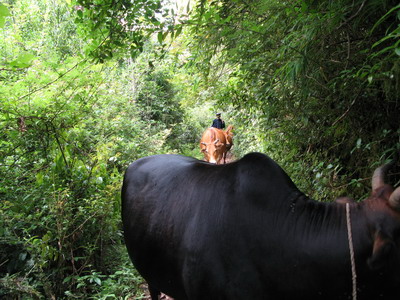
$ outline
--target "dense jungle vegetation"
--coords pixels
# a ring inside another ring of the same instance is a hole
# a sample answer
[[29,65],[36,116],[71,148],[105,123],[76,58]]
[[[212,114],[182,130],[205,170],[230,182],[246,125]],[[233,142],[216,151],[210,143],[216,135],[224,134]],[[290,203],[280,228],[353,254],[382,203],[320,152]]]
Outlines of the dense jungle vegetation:
[[143,299],[145,295],[142,280],[132,267],[123,244],[120,216],[120,190],[123,173],[129,163],[140,157],[160,153],[177,153],[201,158],[197,143],[204,129],[211,125],[215,112],[220,111],[227,124],[234,125],[234,157],[239,158],[249,151],[264,152],[277,161],[305,193],[319,201],[332,201],[336,196],[349,195],[359,201],[369,193],[372,171],[378,165],[392,158],[400,144],[400,4],[391,0],[337,0],[333,1],[227,0],[168,1],[154,0],[2,0],[0,7],[0,299]]

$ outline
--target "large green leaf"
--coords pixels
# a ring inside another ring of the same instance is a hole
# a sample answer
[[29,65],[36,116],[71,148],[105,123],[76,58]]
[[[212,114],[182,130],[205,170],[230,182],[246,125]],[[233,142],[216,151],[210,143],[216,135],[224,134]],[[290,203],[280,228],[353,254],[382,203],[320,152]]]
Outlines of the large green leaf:
[[33,54],[24,52],[26,53],[21,54],[13,61],[9,63],[10,66],[14,68],[26,68],[31,66],[33,61],[36,57]]
[[11,16],[11,15],[8,8],[4,5],[0,3],[0,28],[3,28],[5,24],[5,17],[7,16]]
[[4,17],[7,16],[11,16],[11,15],[8,8],[4,5],[0,3],[0,16]]

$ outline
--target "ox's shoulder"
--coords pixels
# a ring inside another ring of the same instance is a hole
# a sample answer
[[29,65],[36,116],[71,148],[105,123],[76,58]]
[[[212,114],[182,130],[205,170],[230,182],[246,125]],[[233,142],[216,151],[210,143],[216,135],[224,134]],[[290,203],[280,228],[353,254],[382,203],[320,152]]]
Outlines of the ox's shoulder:
[[143,157],[136,160],[135,163],[137,162],[139,163],[149,161],[179,161],[196,160],[193,158],[177,154],[155,154],[157,155],[152,155]]
[[160,181],[165,179],[172,180],[179,175],[187,173],[187,170],[190,170],[192,165],[199,161],[193,158],[180,155],[170,154],[161,154],[157,155],[147,156],[139,159],[130,164],[126,170],[124,177],[126,181],[146,182],[151,181]]
[[252,152],[247,154],[241,159],[246,160],[258,161],[263,160],[270,160],[271,158],[265,154],[258,152]]
[[181,155],[175,154],[160,154],[156,155],[153,155],[140,158],[132,163],[130,164],[128,168],[135,168],[143,166],[149,167],[154,166],[176,166],[188,164],[190,164],[199,161],[193,158]]
[[297,190],[297,188],[285,171],[272,159],[268,156],[264,154],[256,152],[254,152],[246,155],[238,161],[238,169],[242,170],[241,174],[247,174],[248,178],[252,183],[259,182],[262,187],[267,183],[277,186],[290,188],[292,190]]
[[276,167],[280,168],[276,162],[268,156],[265,154],[257,152],[252,152],[247,154],[241,159],[240,160],[241,165],[258,166],[262,168],[269,167]]

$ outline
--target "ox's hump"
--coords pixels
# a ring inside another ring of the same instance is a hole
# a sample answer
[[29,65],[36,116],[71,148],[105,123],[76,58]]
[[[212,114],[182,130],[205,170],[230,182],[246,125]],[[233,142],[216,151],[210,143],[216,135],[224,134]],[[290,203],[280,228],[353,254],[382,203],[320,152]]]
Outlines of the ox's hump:
[[[254,152],[246,155],[240,160],[238,162],[238,172],[243,189],[246,190],[252,194],[264,198],[274,198],[278,201],[286,197],[294,192],[297,194],[300,192],[289,176],[286,173],[278,164],[265,154]],[[268,201],[276,201],[272,199]]]
[[242,165],[254,168],[254,171],[258,173],[261,172],[265,175],[272,174],[270,175],[277,176],[281,176],[286,178],[290,180],[291,181],[289,177],[283,169],[273,160],[268,156],[262,153],[254,152],[247,154],[241,159]]

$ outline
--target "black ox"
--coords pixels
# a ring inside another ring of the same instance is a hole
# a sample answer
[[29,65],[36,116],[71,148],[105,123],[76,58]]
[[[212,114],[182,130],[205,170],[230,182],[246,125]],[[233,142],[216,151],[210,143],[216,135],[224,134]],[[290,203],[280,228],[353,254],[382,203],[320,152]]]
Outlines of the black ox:
[[358,300],[400,299],[400,187],[395,190],[383,182],[387,166],[376,169],[372,182],[372,192],[369,198],[359,203],[350,203],[349,207],[356,278],[352,274],[345,203],[324,203],[311,200],[298,190],[286,173],[273,160],[262,154],[252,153],[228,165],[214,165],[191,158],[175,155],[161,155],[142,158],[131,164],[126,172],[122,190],[122,215],[126,245],[134,265],[148,283],[153,299],[157,299],[160,290],[178,300],[259,299],[318,299],[329,300],[352,299],[353,279],[355,279]]

